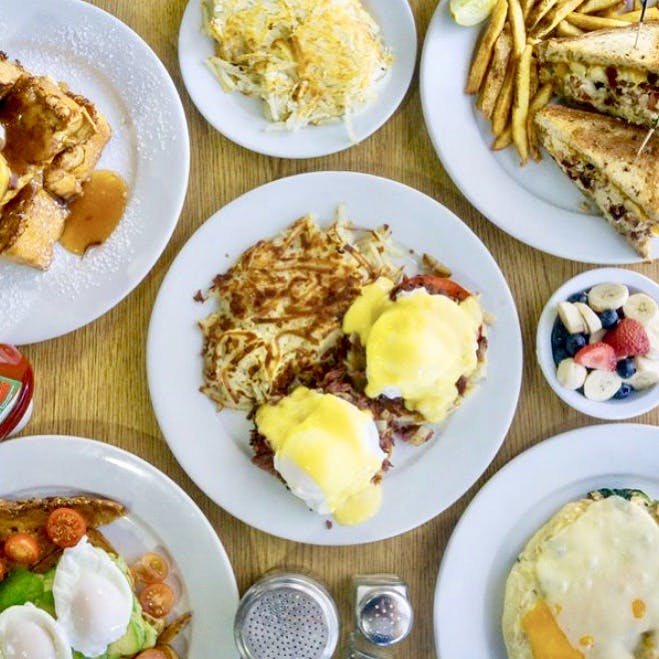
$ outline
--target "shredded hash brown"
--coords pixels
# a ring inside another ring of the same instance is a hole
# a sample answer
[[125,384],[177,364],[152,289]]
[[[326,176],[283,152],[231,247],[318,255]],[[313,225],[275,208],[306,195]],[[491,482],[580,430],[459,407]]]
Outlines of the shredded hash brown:
[[343,315],[364,286],[383,275],[398,280],[401,274],[386,257],[390,248],[388,227],[384,226],[377,230],[357,230],[340,217],[326,229],[320,229],[309,215],[299,219],[276,237],[258,242],[243,253],[227,273],[216,276],[208,293],[217,301],[217,309],[199,323],[204,336],[204,383],[201,388],[218,406],[249,411],[273,397],[287,392],[289,385],[307,371],[332,363],[342,338],[341,323]]

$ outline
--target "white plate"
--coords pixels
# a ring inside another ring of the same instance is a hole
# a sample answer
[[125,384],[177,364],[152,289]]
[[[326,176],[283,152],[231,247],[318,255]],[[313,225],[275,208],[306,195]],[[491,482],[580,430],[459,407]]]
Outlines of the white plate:
[[592,490],[604,487],[641,489],[654,498],[659,498],[659,431],[658,427],[630,424],[594,425],[568,432],[543,442],[519,455],[493,476],[469,505],[452,534],[440,567],[434,602],[434,624],[436,648],[439,659],[453,659],[465,657],[487,657],[491,659],[507,659],[500,627],[505,583],[515,559],[535,531],[566,503],[582,497]]
[[[492,460],[509,427],[518,398],[522,364],[522,348],[517,314],[511,294],[500,270],[483,244],[458,218],[429,197],[399,183],[369,175],[347,172],[318,172],[282,179],[252,190],[220,210],[195,233],[177,256],[164,280],[152,313],[147,344],[147,371],[152,402],[164,436],[183,468],[214,501],[243,521],[269,533],[294,540],[316,544],[341,545],[375,541],[409,530],[437,515],[466,491]],[[323,225],[329,222],[343,201],[348,216],[359,226],[374,227],[387,222],[392,228],[394,238],[403,246],[431,254],[451,267],[457,280],[471,290],[482,292],[483,306],[497,317],[490,336],[488,378],[447,422],[440,435],[421,448],[398,445],[393,460],[395,466],[384,479],[384,503],[379,513],[367,523],[349,528],[335,524],[328,531],[323,518],[310,511],[274,477],[250,464],[249,424],[244,414],[228,410],[218,414],[213,403],[199,391],[202,369],[202,336],[196,322],[212,311],[213,301],[202,304],[192,299],[196,291],[207,288],[216,274],[225,271],[246,248],[260,239],[272,237],[302,215],[313,211]]]
[[[202,20],[201,0],[190,0],[183,16],[179,36],[179,61],[185,86],[198,110],[214,127],[229,139],[246,148],[266,155],[288,158],[307,158],[327,155],[353,146],[343,122],[305,127],[295,132],[269,130],[271,123],[264,118],[261,101],[236,92],[228,93],[224,91],[206,63],[207,58],[215,53],[213,40],[201,32]],[[357,113],[352,117],[354,136],[359,143],[380,128],[394,112],[402,100],[410,84],[415,65],[417,40],[414,19],[407,0],[364,0],[364,6],[375,19],[381,29],[384,42],[391,48],[395,58],[391,70],[378,84],[376,101]]]
[[129,199],[123,218],[115,231],[102,246],[92,249],[82,258],[68,252],[58,245],[52,266],[46,273],[0,260],[0,334],[4,341],[21,345],[57,337],[91,322],[122,300],[147,274],[165,247],[177,222],[187,187],[189,164],[189,148],[187,126],[180,99],[168,73],[151,49],[128,27],[109,14],[87,3],[75,0],[3,0],[0,18],[1,47],[11,59],[17,58],[31,72],[66,82],[73,91],[89,97],[108,118],[114,132],[97,167],[118,170],[128,183]]
[[[464,89],[475,43],[481,29],[460,27],[450,17],[447,2],[441,2],[436,10],[426,35],[421,61],[420,85],[424,119],[434,147],[451,178],[474,206],[499,227],[521,241],[543,251],[568,259],[597,264],[623,264],[641,261],[634,249],[599,215],[584,213],[581,207],[585,198],[561,171],[547,153],[541,163],[529,162],[526,167],[520,167],[517,154],[513,147],[495,153],[489,148],[493,140],[489,125],[475,109],[473,97],[466,94]],[[655,245],[652,254],[659,256],[659,248]]]
[[215,532],[199,509],[183,490],[165,475],[135,455],[101,442],[74,437],[46,435],[20,438],[0,444],[0,496],[11,498],[89,493],[117,500],[128,508],[128,514],[102,529],[119,552],[130,562],[136,560],[144,551],[164,551],[170,559],[174,575],[180,582],[181,597],[175,609],[176,615],[191,610],[193,617],[189,627],[176,642],[182,643],[181,657],[237,657],[233,636],[233,620],[238,604],[238,591],[230,562]]

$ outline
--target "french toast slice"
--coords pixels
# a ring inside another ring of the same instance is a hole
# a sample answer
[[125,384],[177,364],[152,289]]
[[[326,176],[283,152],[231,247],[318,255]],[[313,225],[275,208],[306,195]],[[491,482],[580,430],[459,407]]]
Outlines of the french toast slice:
[[11,261],[44,270],[50,266],[53,256],[55,243],[59,238],[63,230],[68,211],[45,191],[38,180],[34,180],[20,191],[16,197],[3,207],[0,219],[0,256]]
[[68,95],[49,77],[25,76],[18,78],[0,105],[0,121],[5,127],[5,143],[3,154],[9,163],[12,170],[17,176],[23,174],[27,165],[36,165],[42,168],[50,164],[56,155],[65,149],[88,139],[95,131],[94,123],[87,110]]
[[7,94],[22,75],[27,74],[19,62],[15,61],[14,62],[10,61],[4,52],[0,51],[0,100]]
[[110,126],[102,112],[90,101],[84,97],[67,92],[67,95],[84,108],[94,125],[95,130],[88,138],[78,144],[71,146],[58,154],[44,172],[44,188],[54,195],[66,200],[82,193],[82,185],[91,175],[112,133]]

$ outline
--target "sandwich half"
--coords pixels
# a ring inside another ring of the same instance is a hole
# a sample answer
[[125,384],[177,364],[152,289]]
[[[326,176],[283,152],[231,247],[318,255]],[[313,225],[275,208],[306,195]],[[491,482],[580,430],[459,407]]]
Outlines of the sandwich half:
[[612,117],[556,105],[548,105],[534,116],[541,143],[580,190],[596,204],[605,218],[645,260],[651,260],[651,240],[659,231],[659,136],[653,136],[639,154],[639,150],[648,132],[644,128],[630,125]]
[[538,47],[541,81],[553,83],[555,92],[568,101],[589,106],[601,112],[619,117],[631,123],[650,127],[659,114],[659,23],[647,22],[638,27],[636,23],[623,27],[593,31],[576,37],[549,39]]

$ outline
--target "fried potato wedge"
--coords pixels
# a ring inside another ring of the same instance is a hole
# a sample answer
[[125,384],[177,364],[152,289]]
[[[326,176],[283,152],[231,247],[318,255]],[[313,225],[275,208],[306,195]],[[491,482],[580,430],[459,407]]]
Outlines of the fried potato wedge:
[[566,16],[566,20],[573,25],[582,29],[589,31],[607,28],[628,26],[628,22],[622,20],[591,15],[589,14],[584,14],[575,11]]
[[478,92],[485,77],[495,43],[504,26],[506,20],[508,5],[507,0],[498,0],[493,10],[488,24],[483,34],[471,64],[465,90],[467,94],[474,94]]
[[492,131],[497,138],[504,130],[508,126],[513,99],[513,89],[516,67],[516,62],[512,61],[512,57],[506,72],[503,84],[492,114]]
[[579,12],[587,14],[601,12],[617,6],[620,4],[620,0],[586,0],[579,7]]
[[574,13],[575,9],[581,4],[583,0],[567,0],[559,4],[550,12],[532,32],[532,37],[540,39],[545,38],[565,19]]
[[556,35],[563,37],[569,37],[578,36],[584,34],[584,30],[581,29],[570,23],[565,19],[559,23],[556,28]]

